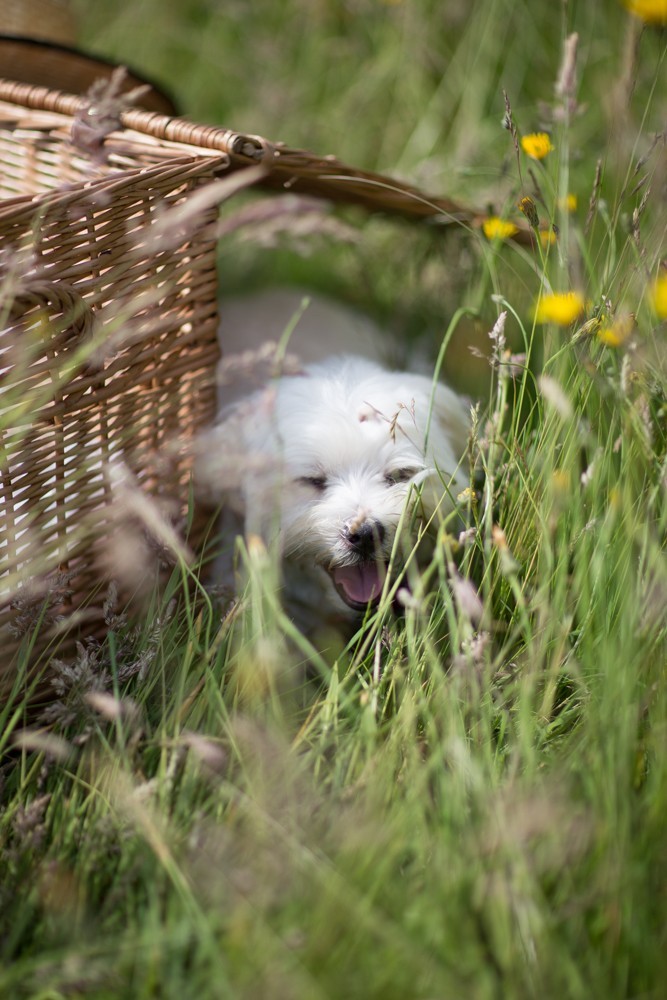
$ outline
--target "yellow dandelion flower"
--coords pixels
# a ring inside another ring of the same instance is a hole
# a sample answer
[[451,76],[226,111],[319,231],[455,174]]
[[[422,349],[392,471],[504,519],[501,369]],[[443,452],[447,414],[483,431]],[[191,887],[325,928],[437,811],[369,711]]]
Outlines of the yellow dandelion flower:
[[652,300],[653,306],[659,318],[663,319],[667,319],[667,272],[663,272],[657,279],[654,284],[652,290]]
[[629,313],[618,316],[610,325],[601,326],[597,331],[597,336],[600,341],[607,346],[616,348],[622,345],[630,336],[634,329],[635,323],[634,316]]
[[551,245],[555,244],[557,240],[556,232],[552,229],[541,229],[539,232],[539,237],[541,245],[545,249]]
[[562,495],[569,491],[571,483],[571,477],[569,471],[565,469],[557,468],[552,472],[552,483],[555,492]]
[[543,295],[538,302],[535,312],[535,320],[539,323],[552,323],[563,326],[568,326],[575,322],[583,313],[585,308],[584,298],[577,292],[571,291],[566,293],[556,293]]
[[646,23],[656,25],[663,25],[667,24],[667,0],[623,0],[624,6],[633,14],[640,18]]
[[559,207],[564,210],[571,213],[576,212],[578,205],[577,195],[573,193],[568,193],[566,196],[559,200]]
[[541,133],[533,133],[526,135],[521,138],[521,145],[526,155],[531,158],[540,160],[547,156],[555,148],[552,144],[549,135],[543,132]]
[[482,228],[485,236],[490,240],[503,240],[511,238],[519,231],[517,226],[510,222],[503,220],[498,217],[489,217],[483,221]]

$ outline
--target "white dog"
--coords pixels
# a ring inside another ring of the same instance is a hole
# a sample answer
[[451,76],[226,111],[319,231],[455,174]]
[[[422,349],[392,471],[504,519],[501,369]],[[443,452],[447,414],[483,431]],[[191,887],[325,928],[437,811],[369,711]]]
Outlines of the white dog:
[[[339,625],[362,614],[381,597],[392,555],[395,561],[411,549],[415,538],[396,536],[416,523],[429,524],[453,509],[453,499],[469,482],[461,460],[466,448],[469,420],[467,408],[460,396],[425,375],[391,371],[364,357],[347,354],[313,362],[290,374],[283,374],[222,408],[219,424],[206,440],[205,480],[223,503],[223,534],[259,535],[269,546],[277,540],[282,562],[283,604],[299,625],[311,632],[322,623]],[[226,551],[216,567],[217,580],[229,583],[232,539],[226,538]]]

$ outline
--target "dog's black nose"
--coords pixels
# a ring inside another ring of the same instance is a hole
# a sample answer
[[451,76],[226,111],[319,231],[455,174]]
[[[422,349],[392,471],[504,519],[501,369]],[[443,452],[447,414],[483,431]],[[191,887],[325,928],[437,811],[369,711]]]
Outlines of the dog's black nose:
[[361,556],[367,558],[373,557],[382,544],[385,534],[384,526],[378,521],[368,520],[362,522],[354,521],[345,525],[342,532],[345,540],[352,549]]

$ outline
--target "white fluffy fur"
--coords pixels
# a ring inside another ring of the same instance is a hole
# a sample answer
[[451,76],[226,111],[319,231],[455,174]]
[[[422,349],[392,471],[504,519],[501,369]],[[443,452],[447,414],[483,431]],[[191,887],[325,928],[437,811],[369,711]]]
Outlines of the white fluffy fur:
[[[389,371],[369,359],[345,354],[306,366],[301,374],[280,377],[222,411],[220,422],[206,444],[207,480],[224,504],[223,524],[225,533],[241,530],[279,544],[283,569],[284,605],[301,626],[311,629],[320,623],[346,621],[363,611],[367,596],[377,598],[400,523],[405,523],[406,501],[419,505],[418,516],[427,522],[436,511],[452,510],[448,494],[455,496],[468,482],[461,460],[466,445],[468,418],[466,405],[454,392],[423,375]],[[216,576],[229,577],[231,543],[227,538],[226,554],[217,565]]]

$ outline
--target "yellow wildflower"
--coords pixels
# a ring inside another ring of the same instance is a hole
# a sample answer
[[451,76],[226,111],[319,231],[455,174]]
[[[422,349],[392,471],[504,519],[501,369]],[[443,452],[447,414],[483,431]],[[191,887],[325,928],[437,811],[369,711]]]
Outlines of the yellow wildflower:
[[663,271],[654,284],[652,290],[652,300],[655,311],[660,319],[667,319],[667,271]]
[[498,239],[499,240],[509,239],[519,231],[517,226],[510,222],[503,220],[498,217],[490,217],[484,220],[482,227],[485,236],[490,240]]
[[537,323],[553,323],[563,326],[568,326],[575,322],[584,312],[585,305],[583,297],[577,292],[571,291],[566,293],[556,293],[543,295],[538,302],[535,312],[535,318]]
[[565,469],[557,468],[552,472],[552,483],[555,492],[562,495],[569,491],[571,483],[571,477],[569,471]]
[[476,491],[467,486],[464,490],[457,495],[456,499],[459,504],[469,503],[474,506],[477,504],[478,498]]
[[577,195],[573,193],[568,193],[566,196],[559,200],[559,207],[568,212],[572,213],[576,211],[578,206],[578,202]]
[[557,240],[556,232],[552,229],[541,229],[539,232],[539,237],[541,245],[545,249],[549,246],[555,244]]
[[615,348],[621,346],[629,337],[634,329],[635,322],[633,314],[627,313],[619,316],[609,325],[601,326],[597,332],[597,336],[600,341],[607,346]]
[[667,0],[623,0],[624,6],[633,14],[642,19],[645,23],[657,25],[663,25],[667,24]]
[[521,138],[521,145],[526,155],[531,158],[540,160],[547,156],[555,147],[552,144],[549,135],[543,132],[541,133],[533,133],[526,135]]

